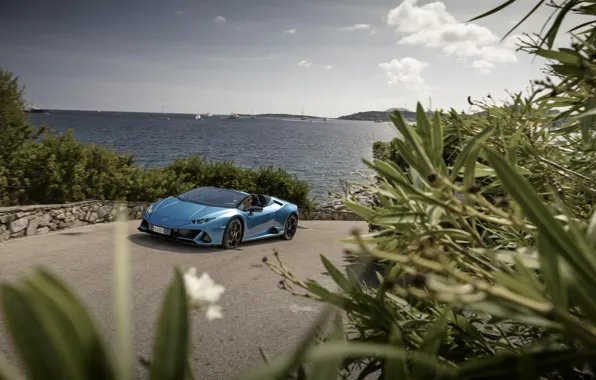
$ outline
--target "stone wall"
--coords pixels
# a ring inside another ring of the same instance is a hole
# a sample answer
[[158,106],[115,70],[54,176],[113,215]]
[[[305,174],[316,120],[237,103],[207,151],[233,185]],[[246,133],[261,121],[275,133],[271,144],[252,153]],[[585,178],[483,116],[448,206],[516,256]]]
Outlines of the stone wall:
[[[7,207],[0,207],[0,242],[13,238],[43,234],[53,231],[92,224],[113,222],[120,206],[125,211],[129,219],[141,219],[144,211],[151,203],[139,202],[120,203],[112,201],[87,201],[84,202],[50,205],[34,205]],[[310,212],[301,213],[300,219],[305,220],[362,220],[358,216],[344,209],[328,205]]]
[[52,231],[93,224],[113,221],[120,207],[127,211],[128,219],[140,219],[144,210],[148,207],[150,203],[139,202],[119,203],[111,201],[88,201],[74,203],[50,205],[34,205],[7,207],[0,208],[0,242],[13,238],[42,234]]

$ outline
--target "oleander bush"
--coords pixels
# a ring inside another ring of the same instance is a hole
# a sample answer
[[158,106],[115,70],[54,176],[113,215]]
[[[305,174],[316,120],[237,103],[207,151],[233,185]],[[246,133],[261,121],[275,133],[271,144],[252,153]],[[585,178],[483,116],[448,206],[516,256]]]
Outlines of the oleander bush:
[[[596,345],[596,220],[595,194],[596,34],[593,27],[596,8],[593,1],[568,0],[556,6],[552,26],[544,36],[527,36],[520,49],[549,59],[547,80],[535,82],[536,91],[527,96],[513,95],[507,105],[473,102],[481,111],[473,115],[461,115],[454,111],[436,113],[430,120],[418,104],[416,125],[409,125],[398,111],[392,118],[398,137],[389,143],[375,143],[375,161],[365,163],[375,171],[379,181],[375,188],[380,205],[368,208],[346,198],[344,204],[379,230],[366,234],[356,231],[344,242],[354,244],[348,255],[376,261],[378,285],[363,282],[363,269],[346,268],[343,272],[322,255],[322,263],[338,289],[329,289],[314,281],[298,279],[276,253],[276,260],[264,259],[270,268],[281,276],[280,286],[292,294],[329,304],[328,317],[334,313],[346,314],[347,320],[338,324],[332,335],[306,341],[300,349],[268,365],[305,378],[319,378],[318,373],[364,378],[372,373],[382,379],[431,379],[435,378],[488,379],[583,379],[595,377]],[[555,49],[551,46],[562,20],[568,12],[581,13],[591,20],[574,29],[572,48]]]
[[132,155],[115,153],[103,147],[76,141],[71,130],[61,134],[27,125],[22,108],[21,90],[13,75],[3,70],[0,74],[0,143],[2,147],[0,155],[0,205],[49,204],[95,199],[139,201],[152,201],[184,192],[199,186],[212,186],[273,195],[297,204],[303,210],[309,210],[313,204],[309,197],[309,185],[280,168],[263,167],[257,169],[243,168],[231,162],[215,162],[198,155],[178,159],[164,167],[158,168],[140,169]]

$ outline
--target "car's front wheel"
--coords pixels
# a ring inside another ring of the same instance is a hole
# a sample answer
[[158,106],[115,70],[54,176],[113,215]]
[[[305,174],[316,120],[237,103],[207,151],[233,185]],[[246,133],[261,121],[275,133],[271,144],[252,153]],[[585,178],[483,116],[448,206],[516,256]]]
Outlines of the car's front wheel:
[[285,225],[284,230],[284,232],[282,236],[284,240],[291,240],[294,236],[296,233],[298,226],[298,220],[295,214],[291,214],[288,218]]
[[226,249],[232,249],[238,246],[242,239],[242,227],[241,223],[239,219],[232,219],[227,225],[223,235],[222,246]]

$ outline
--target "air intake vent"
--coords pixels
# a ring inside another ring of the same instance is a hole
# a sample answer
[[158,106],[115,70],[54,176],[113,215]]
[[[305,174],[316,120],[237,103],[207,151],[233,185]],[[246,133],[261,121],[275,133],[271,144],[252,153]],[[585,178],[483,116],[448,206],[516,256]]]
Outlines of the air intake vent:
[[277,205],[283,206],[283,203],[282,203],[278,201],[275,201],[274,199],[274,203],[279,204]]

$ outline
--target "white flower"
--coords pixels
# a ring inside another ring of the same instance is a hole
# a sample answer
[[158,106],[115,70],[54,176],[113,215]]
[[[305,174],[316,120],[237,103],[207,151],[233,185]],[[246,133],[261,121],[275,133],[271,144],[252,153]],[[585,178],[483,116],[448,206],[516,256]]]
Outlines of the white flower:
[[196,276],[196,268],[193,267],[188,269],[184,275],[184,279],[186,290],[191,302],[191,307],[206,311],[207,319],[211,320],[224,318],[221,311],[221,306],[216,305],[225,289],[225,287],[215,283],[208,273],[204,273],[199,277]]

